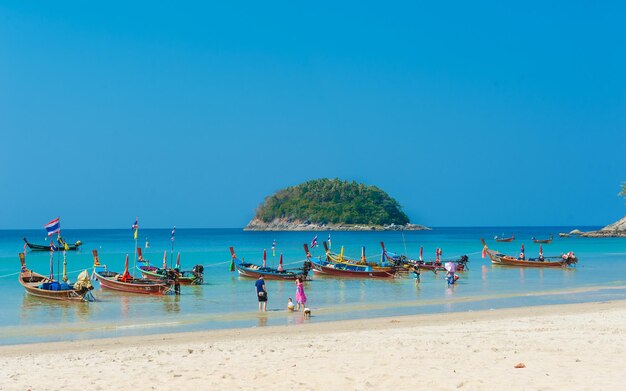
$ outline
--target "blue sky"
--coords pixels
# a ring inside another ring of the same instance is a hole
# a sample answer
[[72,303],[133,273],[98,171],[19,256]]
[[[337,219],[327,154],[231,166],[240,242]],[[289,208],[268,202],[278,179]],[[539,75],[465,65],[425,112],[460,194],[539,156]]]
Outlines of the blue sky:
[[622,2],[456,2],[243,2],[197,3],[0,1],[0,219],[0,228],[37,228],[59,214],[65,228],[128,227],[137,215],[143,227],[242,227],[266,195],[286,186],[321,177],[337,177],[378,185],[399,201],[413,222],[434,226],[523,225],[605,225],[626,214],[624,201],[616,195],[626,178],[626,5]]

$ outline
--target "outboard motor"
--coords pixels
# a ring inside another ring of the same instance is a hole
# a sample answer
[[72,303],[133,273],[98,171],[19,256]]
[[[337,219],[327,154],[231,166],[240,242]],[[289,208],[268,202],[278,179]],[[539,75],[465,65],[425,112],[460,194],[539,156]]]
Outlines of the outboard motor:
[[193,267],[192,272],[196,277],[203,275],[204,268],[203,265],[198,264]]
[[467,266],[467,264],[469,261],[469,259],[467,255],[462,255],[457,263],[460,267],[460,270],[469,270]]
[[204,269],[203,265],[198,264],[193,267],[192,272],[192,273],[196,278],[193,283],[196,284],[202,284],[203,282],[203,275]]
[[304,261],[303,268],[303,276],[305,280],[309,272],[312,268],[312,264],[310,260],[309,261],[308,259]]

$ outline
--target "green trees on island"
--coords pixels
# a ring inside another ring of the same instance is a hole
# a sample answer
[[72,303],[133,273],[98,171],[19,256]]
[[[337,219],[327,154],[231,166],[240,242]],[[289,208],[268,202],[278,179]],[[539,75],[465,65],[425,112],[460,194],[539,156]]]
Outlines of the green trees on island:
[[275,219],[281,219],[307,221],[320,224],[357,224],[386,225],[390,224],[403,225],[409,223],[408,217],[401,209],[399,203],[385,192],[375,186],[371,186],[337,179],[318,179],[305,182],[297,186],[289,187],[267,197],[264,202],[257,210],[255,217],[264,222],[270,222]]

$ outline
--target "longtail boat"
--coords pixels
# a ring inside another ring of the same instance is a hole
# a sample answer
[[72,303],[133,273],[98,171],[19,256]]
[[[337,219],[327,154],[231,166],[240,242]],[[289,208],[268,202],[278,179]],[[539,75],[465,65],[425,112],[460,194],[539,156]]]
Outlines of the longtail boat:
[[100,264],[98,256],[97,250],[93,250],[94,263],[93,270],[93,277],[99,281],[101,288],[106,289],[124,292],[143,294],[151,294],[158,295],[167,294],[170,290],[170,284],[166,281],[159,282],[147,279],[140,279],[132,277],[128,271],[128,254],[126,257],[124,274],[121,274],[108,270],[107,266]]
[[305,260],[302,268],[288,269],[282,269],[283,259],[282,253],[280,256],[279,267],[277,268],[268,267],[266,263],[266,252],[264,249],[263,263],[262,265],[258,265],[244,261],[238,258],[233,247],[230,247],[232,262],[239,275],[244,277],[257,278],[262,276],[266,279],[281,280],[294,280],[299,277],[307,279],[309,271],[311,270],[311,263]]
[[512,242],[515,238],[515,236],[513,234],[512,236],[507,238],[505,237],[498,237],[497,234],[494,238],[495,241],[498,242]]
[[164,257],[164,267],[160,268],[150,265],[148,260],[143,258],[140,247],[138,247],[138,261],[147,263],[146,265],[138,266],[138,269],[144,278],[160,282],[167,280],[174,281],[177,273],[178,275],[178,280],[180,285],[200,285],[204,282],[203,275],[204,267],[201,265],[195,265],[192,270],[180,270],[180,252],[177,256],[176,268],[167,268],[166,261],[166,251]]
[[522,259],[500,253],[496,251],[489,249],[483,239],[481,239],[483,246],[483,255],[488,256],[493,264],[510,266],[531,267],[562,267],[573,266],[579,261],[573,252],[566,253],[560,256],[544,257],[541,251],[539,258]]
[[389,252],[385,247],[384,242],[380,242],[382,249],[382,258],[387,260],[391,264],[402,267],[406,271],[412,270],[414,267],[434,271],[445,271],[445,262],[453,262],[456,266],[456,271],[463,271],[468,270],[467,264],[469,261],[468,255],[463,255],[456,259],[441,261],[442,251],[439,247],[436,251],[436,259],[432,261],[426,261],[423,257],[423,247],[420,246],[420,255],[418,259],[409,259],[407,256]]
[[340,254],[332,253],[329,249],[326,242],[323,243],[326,254],[325,259],[316,259],[311,256],[307,244],[304,244],[304,250],[308,260],[311,262],[312,267],[315,272],[325,275],[329,275],[343,277],[368,278],[386,278],[395,277],[397,270],[395,266],[376,266],[367,263],[363,252],[361,261],[350,259],[343,256],[343,248]]
[[60,282],[30,270],[26,266],[24,253],[19,253],[19,257],[21,264],[21,270],[18,277],[18,281],[24,288],[27,293],[33,296],[49,299],[56,300],[76,302],[90,302],[95,300],[91,292],[93,288],[87,270],[80,273],[75,284],[71,284],[65,281]]
[[537,239],[534,237],[532,237],[532,241],[535,243],[540,244],[550,244],[553,240],[553,234],[552,236],[551,234],[549,239]]
[[[32,251],[50,251],[50,245],[40,245],[31,243],[24,237],[23,239],[25,243],[29,248]],[[69,243],[66,249],[68,251],[76,251],[82,244],[81,240],[77,241],[73,244],[71,246]]]

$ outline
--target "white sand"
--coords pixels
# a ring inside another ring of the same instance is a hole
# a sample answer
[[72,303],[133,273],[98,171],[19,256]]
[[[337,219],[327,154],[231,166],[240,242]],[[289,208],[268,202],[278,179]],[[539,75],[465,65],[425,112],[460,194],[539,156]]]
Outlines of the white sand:
[[[376,390],[612,390],[626,389],[626,301],[568,305],[323,323],[316,323],[315,317],[298,326],[256,328],[58,343],[6,346],[0,348],[0,390],[193,390]],[[513,367],[520,362],[526,365],[522,370]]]

